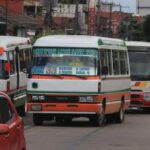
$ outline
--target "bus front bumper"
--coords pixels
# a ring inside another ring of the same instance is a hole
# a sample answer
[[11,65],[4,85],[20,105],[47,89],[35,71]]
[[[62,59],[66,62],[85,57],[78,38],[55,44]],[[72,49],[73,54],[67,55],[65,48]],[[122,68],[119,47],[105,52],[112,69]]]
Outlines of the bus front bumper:
[[80,104],[74,103],[70,104],[69,102],[69,104],[55,103],[52,104],[48,103],[41,104],[37,103],[28,103],[27,108],[28,112],[31,113],[43,113],[47,114],[45,113],[52,114],[95,114],[100,112],[101,110],[101,106],[103,105],[99,104]]

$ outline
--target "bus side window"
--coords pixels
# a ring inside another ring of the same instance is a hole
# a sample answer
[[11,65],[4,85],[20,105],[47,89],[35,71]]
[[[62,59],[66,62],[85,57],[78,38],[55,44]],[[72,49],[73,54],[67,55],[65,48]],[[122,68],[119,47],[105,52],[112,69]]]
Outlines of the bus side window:
[[10,75],[15,74],[16,70],[15,65],[15,51],[12,51],[8,53],[9,57],[9,61],[11,65],[10,70]]
[[102,68],[106,66],[108,67],[108,74],[111,75],[112,75],[112,71],[111,58],[111,50],[101,50],[101,66]]
[[20,67],[20,71],[24,71],[25,67],[26,69],[25,65],[25,61],[24,50],[20,50],[19,53]]
[[127,55],[126,51],[119,51],[120,63],[120,68],[121,74],[128,74],[128,70],[127,59]]
[[118,50],[114,50],[112,51],[113,63],[113,69],[114,75],[119,75],[120,73],[120,65],[119,52]]

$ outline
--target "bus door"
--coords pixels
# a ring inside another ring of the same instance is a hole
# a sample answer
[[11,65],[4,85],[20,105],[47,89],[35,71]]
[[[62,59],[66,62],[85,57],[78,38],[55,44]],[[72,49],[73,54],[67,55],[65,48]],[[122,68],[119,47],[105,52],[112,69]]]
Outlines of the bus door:
[[[18,62],[17,54],[15,50],[11,50],[13,51],[9,51],[8,54],[8,58],[10,65],[10,75],[9,79],[10,79],[9,83],[10,85],[9,89],[11,93],[15,92],[18,88],[19,87],[18,74],[17,72],[18,70],[16,66],[17,66]],[[9,95],[13,98],[14,95],[13,94]]]
[[20,88],[25,88],[27,83],[27,70],[29,69],[31,58],[31,53],[30,49],[23,49],[19,50],[19,55],[18,53],[19,57],[19,60],[18,58],[20,68],[19,75],[19,82]]

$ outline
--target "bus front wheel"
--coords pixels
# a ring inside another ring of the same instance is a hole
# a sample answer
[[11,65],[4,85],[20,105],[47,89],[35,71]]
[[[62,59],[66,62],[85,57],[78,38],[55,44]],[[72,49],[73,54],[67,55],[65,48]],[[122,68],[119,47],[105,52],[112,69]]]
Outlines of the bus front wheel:
[[106,121],[105,114],[105,110],[103,107],[101,112],[97,114],[92,117],[88,118],[90,119],[90,123],[91,121],[95,126],[99,126],[100,127],[104,125]]

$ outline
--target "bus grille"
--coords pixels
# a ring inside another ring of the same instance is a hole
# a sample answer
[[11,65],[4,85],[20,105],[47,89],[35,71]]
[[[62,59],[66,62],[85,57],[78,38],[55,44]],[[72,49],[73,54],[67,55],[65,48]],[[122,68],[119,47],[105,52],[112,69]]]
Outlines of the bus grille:
[[131,98],[140,98],[140,95],[138,94],[131,94]]
[[141,105],[141,102],[137,101],[131,101],[131,105]]
[[79,101],[79,97],[77,96],[45,96],[45,100],[46,102],[57,103],[78,103]]

